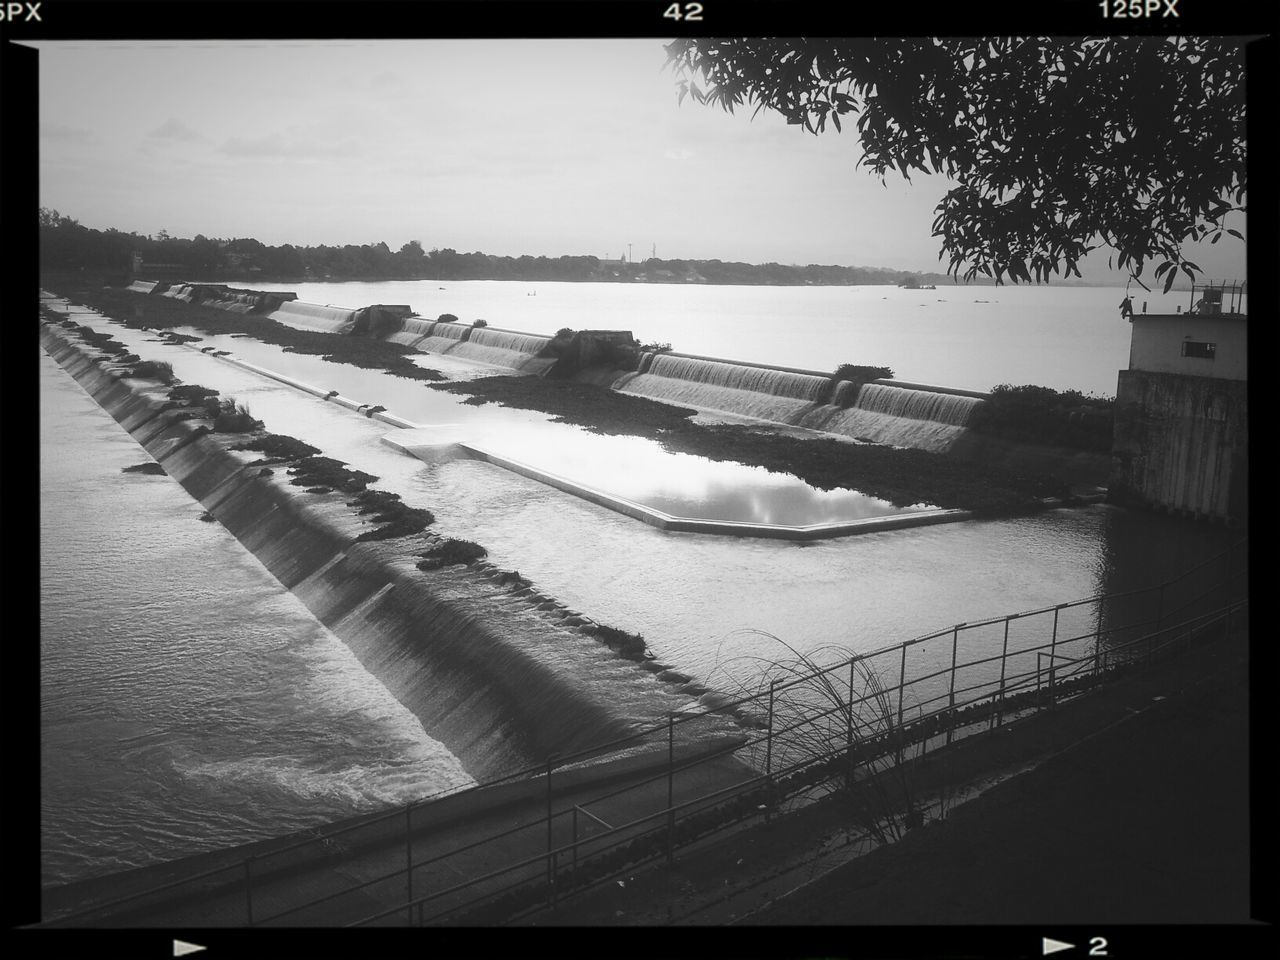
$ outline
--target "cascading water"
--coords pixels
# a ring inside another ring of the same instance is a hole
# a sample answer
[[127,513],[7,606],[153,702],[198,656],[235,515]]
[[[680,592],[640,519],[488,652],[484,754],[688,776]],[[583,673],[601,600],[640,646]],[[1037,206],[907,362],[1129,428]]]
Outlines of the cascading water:
[[831,382],[829,378],[770,368],[750,366],[663,354],[654,357],[646,373],[633,374],[619,379],[613,386],[619,391],[706,409],[788,423],[794,423],[816,404],[822,402]]
[[429,335],[414,345],[415,349],[431,353],[445,353],[457,346],[460,341],[466,340],[473,330],[471,326],[465,326],[455,322],[439,321],[431,329]]
[[437,326],[439,322],[413,317],[402,319],[400,329],[388,335],[386,339],[395,343],[415,348],[431,334],[433,327]]
[[317,305],[294,300],[284,303],[275,311],[268,315],[269,319],[297,328],[342,334],[348,333],[354,325],[358,311],[350,308]]
[[448,351],[449,356],[510,368],[524,372],[540,373],[555,363],[555,358],[540,356],[550,342],[551,338],[483,328],[473,329],[469,338]]
[[[918,390],[873,383],[864,385],[859,392],[854,407],[842,408],[837,405],[823,406],[811,411],[798,422],[801,426],[892,445],[941,452],[946,450],[963,434],[974,411],[983,400],[976,397],[934,391]],[[837,402],[847,396],[847,391],[837,390]]]

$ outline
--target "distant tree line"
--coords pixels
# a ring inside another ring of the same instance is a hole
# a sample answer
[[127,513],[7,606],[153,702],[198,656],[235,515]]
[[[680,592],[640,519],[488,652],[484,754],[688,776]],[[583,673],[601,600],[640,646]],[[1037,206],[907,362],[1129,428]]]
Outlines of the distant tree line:
[[804,266],[734,262],[651,258],[643,261],[605,260],[592,256],[497,256],[479,252],[461,253],[451,248],[425,250],[416,239],[394,251],[384,242],[362,245],[270,246],[252,238],[219,239],[198,235],[192,239],[173,237],[163,230],[154,236],[89,228],[51,208],[40,208],[39,238],[42,269],[96,269],[129,272],[136,254],[143,263],[181,269],[185,280],[385,280],[394,279],[653,282],[782,285],[843,285],[953,282],[944,275],[874,268],[811,264]]

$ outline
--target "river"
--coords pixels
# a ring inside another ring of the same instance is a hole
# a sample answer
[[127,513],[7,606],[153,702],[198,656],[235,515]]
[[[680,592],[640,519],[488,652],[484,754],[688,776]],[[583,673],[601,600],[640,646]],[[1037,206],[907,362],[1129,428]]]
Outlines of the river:
[[[220,525],[200,523],[201,508],[169,479],[119,472],[148,457],[52,360],[41,354],[43,839],[46,883],[56,883],[287,832],[468,784],[471,777]],[[382,479],[377,485],[435,513],[437,532],[483,543],[494,562],[534,580],[539,589],[602,622],[642,634],[658,657],[714,685],[752,659],[783,655],[780,642],[811,653],[835,643],[855,651],[878,648],[954,624],[1157,583],[1224,548],[1230,537],[1218,528],[1099,505],[1026,517],[892,531],[820,542],[790,542],[664,532],[491,464],[468,459],[426,465],[380,442],[391,428],[186,347],[157,343],[150,334],[80,317],[147,358],[168,360],[184,381],[210,386],[249,405],[256,417]],[[545,431],[550,443],[582,432],[533,412],[476,408],[424,385],[239,338],[209,336],[199,347],[220,349],[424,423]],[[621,325],[587,308],[588,298],[706,297],[711,288],[538,285],[536,297],[488,282],[447,285],[455,314],[478,302],[493,323],[536,331]],[[307,300],[413,303],[414,289],[388,284],[297,289]],[[746,358],[756,336],[698,344],[675,332],[666,334],[687,351]],[[716,288],[732,299],[850,295],[849,289]],[[954,356],[948,369],[895,368],[899,376],[978,386]],[[1076,309],[1105,302],[1097,289],[1071,289]],[[579,298],[574,310],[530,315],[558,298]],[[832,367],[810,355],[766,358],[804,366]],[[761,323],[775,343],[807,341]],[[890,358],[848,354],[842,344],[840,360],[880,362]],[[967,288],[978,296],[1003,296],[1004,289]],[[907,291],[859,287],[904,300]],[[632,324],[641,339],[664,333]]]
[[[406,304],[428,319],[450,312],[466,324],[481,318],[493,326],[549,335],[562,328],[628,330],[643,343],[669,343],[678,352],[825,371],[844,363],[890,367],[902,379],[986,392],[998,384],[1031,384],[1114,397],[1118,371],[1128,365],[1130,326],[1118,313],[1124,288],[1053,286],[943,286],[933,290],[910,290],[889,286],[804,287],[489,281],[392,281],[370,282],[254,284],[254,289],[294,291],[302,301],[352,307],[377,303]],[[1136,309],[1157,313],[1189,309],[1189,293],[1163,295],[1135,290]]]

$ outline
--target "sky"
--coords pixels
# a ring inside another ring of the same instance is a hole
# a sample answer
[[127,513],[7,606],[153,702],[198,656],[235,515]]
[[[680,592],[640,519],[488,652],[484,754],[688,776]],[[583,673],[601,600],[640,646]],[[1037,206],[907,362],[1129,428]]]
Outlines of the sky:
[[[500,255],[631,257],[871,266],[945,272],[931,228],[935,206],[952,184],[942,176],[880,179],[860,167],[853,132],[812,135],[770,113],[726,112],[688,100],[682,103],[660,39],[466,40],[266,42],[39,42],[40,58],[40,203],[93,228],[178,236],[252,237],[271,245],[407,243]],[[1244,277],[1245,245],[1230,237],[1192,257],[1210,277]],[[1087,280],[1113,279],[1102,253],[1081,266]]]

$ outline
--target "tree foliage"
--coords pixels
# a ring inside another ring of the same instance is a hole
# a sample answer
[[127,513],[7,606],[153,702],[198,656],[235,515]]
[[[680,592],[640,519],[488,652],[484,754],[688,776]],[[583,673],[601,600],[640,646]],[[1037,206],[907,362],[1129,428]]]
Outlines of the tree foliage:
[[679,95],[731,111],[744,104],[774,111],[817,135],[853,113],[864,165],[883,179],[889,171],[939,173],[957,181],[937,207],[932,235],[940,237],[951,275],[1042,282],[1061,272],[1079,277],[1078,259],[1102,245],[1112,248],[1114,265],[1138,278],[1149,261],[1168,290],[1179,268],[1192,279],[1201,268],[1182,257],[1181,244],[1238,232],[1224,227],[1224,216],[1246,208],[1244,55],[1237,40],[1205,37],[1105,37],[1101,38],[681,39],[667,45],[668,63],[678,74]]

